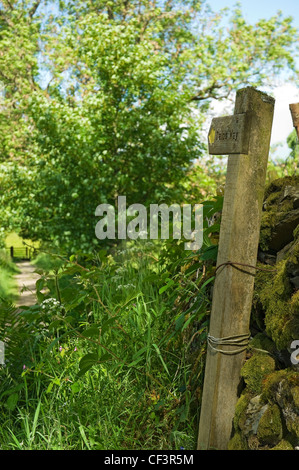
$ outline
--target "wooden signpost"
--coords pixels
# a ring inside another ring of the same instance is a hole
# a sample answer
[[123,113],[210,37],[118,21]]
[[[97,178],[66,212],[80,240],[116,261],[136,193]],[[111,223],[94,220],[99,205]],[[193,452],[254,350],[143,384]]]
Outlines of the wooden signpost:
[[299,103],[294,103],[289,105],[290,110],[292,118],[293,124],[296,130],[298,139],[299,139]]
[[216,155],[229,153],[216,273],[210,322],[204,384],[198,438],[198,449],[226,449],[232,432],[232,425],[240,380],[240,373],[249,339],[249,328],[259,237],[262,208],[275,99],[251,87],[247,87],[238,91],[236,96],[234,116],[213,119],[209,133],[209,152]]

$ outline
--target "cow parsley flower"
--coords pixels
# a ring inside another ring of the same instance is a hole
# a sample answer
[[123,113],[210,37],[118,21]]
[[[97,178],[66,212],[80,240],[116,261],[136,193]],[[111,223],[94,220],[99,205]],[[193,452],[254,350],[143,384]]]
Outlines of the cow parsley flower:
[[63,311],[63,306],[59,301],[54,298],[47,298],[49,299],[45,299],[41,304],[41,309],[46,313],[57,314],[61,314]]

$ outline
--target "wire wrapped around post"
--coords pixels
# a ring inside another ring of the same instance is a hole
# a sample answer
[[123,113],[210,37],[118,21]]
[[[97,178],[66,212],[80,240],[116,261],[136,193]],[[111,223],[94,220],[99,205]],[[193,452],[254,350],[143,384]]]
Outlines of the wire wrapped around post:
[[[238,354],[246,350],[248,346],[250,337],[250,333],[246,333],[244,334],[234,335],[226,337],[220,338],[216,338],[209,334],[207,339],[208,345],[213,351],[221,353],[227,355],[233,355]],[[219,346],[233,346],[236,348],[233,350],[229,350],[219,349]]]

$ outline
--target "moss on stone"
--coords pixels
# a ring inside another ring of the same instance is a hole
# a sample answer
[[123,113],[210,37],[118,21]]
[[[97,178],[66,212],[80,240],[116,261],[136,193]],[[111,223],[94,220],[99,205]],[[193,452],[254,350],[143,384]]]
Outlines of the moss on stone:
[[270,242],[272,234],[272,231],[275,225],[276,216],[276,212],[265,211],[262,215],[261,227],[259,243],[260,248],[264,251],[268,251],[269,242]]
[[257,432],[257,436],[262,445],[267,445],[272,446],[277,445],[282,438],[283,433],[282,422],[280,414],[280,408],[275,404],[268,407],[261,417],[258,427]]
[[297,415],[293,415],[290,420],[289,418],[286,422],[287,427],[290,432],[294,433],[297,439],[298,442],[299,438],[299,416]]
[[284,439],[282,439],[276,446],[270,449],[271,450],[293,450],[293,448],[292,444],[288,441]]
[[235,412],[234,420],[233,422],[235,431],[242,430],[244,427],[246,419],[246,410],[248,406],[249,402],[251,398],[251,395],[247,393],[243,393],[238,400],[236,405]]
[[248,448],[246,440],[242,435],[240,432],[238,432],[234,434],[234,435],[230,440],[228,444],[228,450],[248,450]]
[[291,246],[286,259],[287,259],[287,268],[289,271],[292,267],[296,266],[299,266],[299,239],[296,238],[294,242]]
[[293,321],[293,326],[295,330],[294,334],[292,336],[295,340],[295,338],[298,339],[299,327],[299,290],[295,292],[291,298],[290,303],[290,311],[293,316],[294,316]]
[[294,176],[290,176],[279,178],[273,181],[266,187],[264,199],[266,199],[273,193],[281,192],[286,186],[294,186],[299,185],[299,176],[297,175],[292,175]]
[[276,391],[278,387],[280,382],[288,377],[288,370],[286,369],[282,369],[282,370],[271,372],[264,381],[263,383],[263,387],[261,395],[261,399],[265,402],[271,401],[275,401],[275,399]]
[[270,193],[266,200],[265,206],[265,210],[267,211],[271,211],[271,209],[272,205],[276,203],[279,200],[280,196],[280,191],[276,191],[271,193]]
[[[289,217],[291,211],[294,209],[292,200],[288,197],[284,198],[284,189],[289,186],[299,186],[299,176],[294,176],[292,177],[287,177],[278,179],[274,181],[266,188],[265,193],[263,210],[261,223],[260,240],[259,244],[261,249],[264,251],[268,251],[271,246],[272,236],[276,226],[286,217]],[[287,235],[283,230],[281,235],[283,238]]]
[[279,221],[283,218],[285,213],[291,211],[294,207],[293,201],[291,200],[286,199],[280,203],[279,206],[279,211],[277,214],[277,221]]
[[[287,273],[287,264],[290,263],[290,259],[280,261],[276,266],[276,274],[260,271],[257,275],[255,285],[256,293],[265,313],[265,325],[267,334],[272,338],[279,350],[288,348],[293,340],[299,337],[299,320],[298,316],[299,308],[299,297],[298,293],[294,292]],[[291,257],[296,256],[292,252]]]
[[295,386],[291,388],[291,392],[295,407],[299,415],[299,386]]
[[266,352],[273,353],[276,351],[276,347],[274,342],[267,336],[263,333],[258,333],[251,339],[249,345],[249,349],[254,351],[257,350],[261,350]]
[[298,407],[299,385],[299,376],[298,372],[291,369],[286,369],[277,371],[269,375],[263,382],[263,390],[260,398],[265,402],[278,404],[282,412],[286,428],[291,434],[295,436],[298,442],[299,436],[299,420]]
[[240,372],[246,385],[237,403],[234,418],[234,427],[235,433],[228,447],[233,450],[254,449],[292,450],[299,444],[299,373],[294,367],[276,370],[275,358],[278,350],[286,352],[290,347],[292,341],[299,338],[299,291],[294,280],[299,274],[299,249],[298,198],[299,176],[280,178],[269,185],[265,192],[260,239],[260,248],[275,260],[275,252],[277,256],[274,272],[257,271],[255,278],[255,286],[252,309],[251,326],[258,326],[263,332],[254,336],[249,345],[249,352],[253,355],[244,364]]
[[255,394],[261,394],[263,381],[266,377],[269,374],[275,370],[275,360],[270,356],[266,354],[262,353],[256,353],[248,360],[244,364],[241,370],[241,375],[244,379],[249,391]]
[[298,408],[299,392],[299,376],[298,372],[291,369],[281,369],[273,372],[269,374],[263,382],[263,387],[261,395],[261,399],[265,402],[272,402],[277,401],[279,394],[284,396],[288,395],[288,400],[292,399],[295,407]]

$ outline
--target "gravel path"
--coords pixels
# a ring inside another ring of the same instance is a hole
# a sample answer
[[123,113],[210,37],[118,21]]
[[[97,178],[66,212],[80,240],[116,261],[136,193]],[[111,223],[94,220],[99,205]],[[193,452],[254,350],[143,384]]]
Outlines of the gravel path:
[[39,279],[40,275],[34,272],[36,268],[28,261],[20,262],[16,264],[20,270],[20,274],[16,275],[16,280],[18,284],[20,296],[16,304],[18,306],[28,306],[33,305],[37,302],[35,288],[35,282]]

